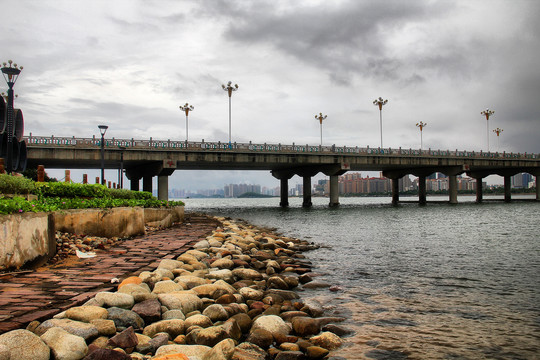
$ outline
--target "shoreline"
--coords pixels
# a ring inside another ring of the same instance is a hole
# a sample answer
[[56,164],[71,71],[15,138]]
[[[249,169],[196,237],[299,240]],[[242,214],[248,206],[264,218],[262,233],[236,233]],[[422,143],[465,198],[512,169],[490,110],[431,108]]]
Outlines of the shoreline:
[[[76,337],[81,349],[86,346],[85,355],[89,360],[94,352],[110,352],[130,354],[126,359],[159,359],[161,355],[193,351],[192,359],[210,359],[210,353],[226,360],[242,352],[258,353],[259,358],[293,359],[297,358],[330,359],[329,352],[344,344],[338,333],[344,335],[349,331],[337,324],[345,318],[325,317],[321,304],[300,299],[298,293],[304,287],[331,287],[310,276],[311,264],[301,253],[317,248],[309,242],[280,235],[276,230],[255,226],[241,219],[234,220],[203,215],[218,220],[222,227],[214,229],[210,235],[192,245],[190,250],[176,254],[175,259],[163,257],[156,269],[125,278],[113,289],[99,293],[81,306],[71,308],[41,323],[31,322],[26,330],[17,330],[37,343],[45,341],[53,353],[58,346],[51,339]],[[117,308],[126,316],[126,311],[138,314],[134,309],[143,312],[152,307],[159,310],[151,316],[146,313],[142,324],[136,321],[127,325],[111,315],[110,309]],[[116,336],[132,338],[131,346],[113,346]],[[87,324],[98,332],[85,338],[80,332]],[[0,336],[0,344],[4,344],[9,332]],[[109,333],[99,327],[107,323]],[[202,215],[190,211],[187,215]],[[149,348],[141,343],[153,343]],[[185,226],[192,226],[187,218]],[[155,344],[157,337],[161,346]],[[110,327],[114,325],[114,336]],[[163,331],[168,334],[166,340]]]

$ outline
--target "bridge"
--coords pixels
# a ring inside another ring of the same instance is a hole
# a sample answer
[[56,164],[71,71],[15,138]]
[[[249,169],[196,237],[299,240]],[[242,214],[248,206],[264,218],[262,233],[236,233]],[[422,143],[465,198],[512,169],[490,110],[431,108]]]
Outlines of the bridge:
[[[510,201],[510,177],[518,173],[526,172],[536,177],[537,183],[540,172],[540,154],[447,150],[388,148],[317,146],[306,144],[294,144],[290,145],[272,144],[205,142],[158,140],[115,139],[104,140],[104,165],[106,169],[124,169],[132,190],[140,190],[140,179],[143,191],[152,191],[152,178],[158,176],[158,198],[166,200],[168,196],[168,177],[176,170],[267,170],[280,181],[281,193],[280,206],[288,207],[288,180],[295,175],[303,177],[303,207],[311,207],[311,177],[321,172],[330,177],[330,206],[339,205],[338,176],[348,171],[382,171],[383,175],[392,181],[392,202],[396,205],[399,201],[399,179],[411,173],[419,178],[419,203],[426,203],[426,177],[435,172],[443,173],[449,177],[449,203],[457,203],[457,176],[464,173],[477,180],[477,202],[482,202],[482,179],[489,175],[496,174],[504,177],[504,201]],[[28,167],[43,165],[47,168],[82,169],[101,168],[101,138],[52,137],[32,136],[25,137],[28,149]],[[540,200],[540,187],[536,186],[536,200]]]

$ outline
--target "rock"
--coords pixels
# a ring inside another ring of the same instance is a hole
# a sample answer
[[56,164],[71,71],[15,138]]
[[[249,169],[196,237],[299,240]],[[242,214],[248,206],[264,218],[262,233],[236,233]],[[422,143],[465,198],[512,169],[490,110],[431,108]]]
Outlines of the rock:
[[208,284],[208,280],[203,278],[191,275],[182,275],[174,279],[175,282],[182,282],[180,283],[186,284],[187,288],[190,289],[200,285]]
[[185,328],[187,329],[191,327],[192,326],[199,326],[202,328],[204,328],[212,326],[213,324],[212,320],[207,316],[202,314],[196,314],[186,318],[185,323]]
[[10,352],[8,348],[4,345],[0,345],[0,360],[10,360]]
[[226,269],[230,269],[234,267],[234,263],[231,259],[227,258],[220,258],[222,259],[218,259],[211,263],[211,267],[215,268]]
[[294,332],[298,335],[303,337],[305,336],[318,334],[320,331],[320,325],[317,319],[312,318],[308,317],[294,317],[291,321]]
[[253,300],[257,301],[262,299],[264,295],[264,292],[259,290],[253,289],[249,287],[243,287],[238,290],[238,291],[244,298],[246,300]]
[[177,309],[172,309],[174,310],[169,310],[163,313],[162,316],[162,320],[178,319],[185,320],[185,316],[181,310]]
[[323,315],[324,314],[324,310],[321,303],[319,301],[312,299],[307,299],[304,301],[304,305],[300,310],[305,312],[309,314],[313,317],[319,317]]
[[279,349],[283,351],[300,351],[300,347],[297,344],[289,342],[284,342],[279,345]]
[[90,348],[88,354],[81,360],[131,360],[130,356],[122,352],[110,349],[97,348],[90,352]]
[[99,336],[99,337],[95,339],[89,344],[88,349],[88,353],[90,353],[97,348],[108,348],[107,341],[108,343],[109,337],[105,336]]
[[234,340],[230,339],[225,339],[217,344],[209,351],[202,357],[202,360],[229,360],[232,358],[235,348],[235,344]]
[[278,353],[274,360],[301,360],[305,359],[305,357],[303,353],[299,351],[283,351],[279,353]]
[[204,284],[192,288],[191,290],[193,291],[200,297],[214,298],[214,293],[220,289],[220,287],[215,285],[216,284]]
[[240,279],[247,280],[261,280],[262,278],[262,274],[257,271],[252,269],[238,268],[233,270],[232,269],[232,274],[236,277]]
[[106,319],[108,315],[107,310],[101,307],[95,306],[79,306],[68,309],[65,313],[65,317],[72,320],[85,322],[88,323],[95,319]]
[[216,303],[219,304],[228,304],[236,302],[236,297],[232,294],[225,294],[216,299]]
[[180,267],[184,264],[183,262],[171,259],[163,259],[160,261],[160,265],[159,263],[158,268],[164,268],[162,269],[172,270]]
[[140,316],[144,320],[145,324],[149,324],[161,320],[161,303],[156,299],[149,299],[136,304],[135,304],[131,310]]
[[170,338],[173,339],[177,336],[184,333],[184,321],[179,319],[174,319],[170,320],[163,320],[149,325],[145,327],[142,334],[147,336],[152,337],[156,334],[161,332],[165,332],[169,334]]
[[129,284],[133,284],[138,285],[142,283],[142,279],[140,277],[136,276],[132,276],[125,279],[118,285],[118,289],[119,289],[124,286]]
[[[142,335],[137,336],[139,342],[136,346],[136,350],[141,353],[145,354],[150,353],[155,353],[158,348],[162,346],[167,345],[169,340],[169,335],[166,333],[158,333],[152,338]],[[144,341],[141,341],[141,338],[144,338]]]
[[205,345],[211,347],[215,346],[215,345],[223,340],[225,340],[227,336],[226,332],[222,326],[214,326],[202,329],[201,329],[197,333],[195,338],[198,345]]
[[290,320],[296,317],[306,317],[310,316],[306,313],[302,311],[285,311],[280,314],[280,317],[286,321],[292,321]]
[[172,354],[155,357],[151,358],[154,360],[190,360],[186,355],[179,353],[175,354]]
[[135,347],[138,343],[138,339],[134,331],[133,327],[130,327],[125,330],[110,338],[108,342],[108,345],[125,349]]
[[42,340],[39,336],[27,330],[19,330],[14,330],[0,335],[0,346],[4,346],[8,351],[10,360],[50,360],[50,349]]
[[208,254],[204,252],[196,250],[189,250],[184,254],[190,255],[197,259],[199,261],[203,259],[208,257]]
[[229,317],[228,313],[222,305],[218,304],[214,304],[209,306],[203,311],[203,315],[207,316],[212,322],[221,321],[227,320]]
[[264,295],[267,296],[278,296],[280,297],[284,300],[290,300],[299,299],[299,296],[296,292],[289,290],[273,289],[269,289],[265,291]]
[[311,346],[306,349],[306,354],[309,360],[319,360],[324,358],[329,354],[329,350],[326,349],[318,346]]
[[259,328],[261,329],[258,329],[252,330],[246,340],[248,342],[256,345],[264,349],[268,349],[272,344],[274,340],[274,339],[271,332],[267,330]]
[[182,310],[184,314],[200,309],[203,305],[202,301],[197,295],[186,293],[172,292],[174,293],[163,294],[159,294],[158,298],[162,305],[166,306],[169,310],[176,309]]
[[127,284],[119,288],[118,292],[126,294],[133,296],[135,302],[139,302],[153,298],[157,298],[157,294],[152,294],[145,283],[144,284],[145,286],[134,284]]
[[321,280],[316,280],[303,284],[303,288],[306,289],[312,289],[325,288],[329,288],[331,285],[328,283]]
[[197,250],[200,249],[205,249],[210,247],[210,245],[208,241],[206,240],[201,240],[192,246],[193,248]]
[[283,319],[278,316],[274,315],[267,315],[265,316],[260,316],[253,322],[252,326],[251,331],[258,329],[263,329],[268,331],[271,333],[280,333],[286,335],[288,335],[291,329],[284,321]]
[[309,274],[303,274],[299,276],[299,280],[301,284],[305,284],[314,280],[313,279]]
[[211,348],[207,346],[201,345],[164,345],[159,348],[156,352],[155,356],[161,356],[171,354],[179,354],[177,353],[183,354],[189,357],[194,356],[192,357],[197,357],[202,358]]
[[205,278],[210,279],[222,280],[228,283],[230,283],[234,281],[234,276],[231,270],[227,269],[223,269],[219,270],[213,270],[209,272],[209,273],[205,275]]
[[171,280],[163,280],[156,283],[155,284],[152,293],[157,294],[169,293],[175,291],[180,291],[184,290],[184,287],[180,284]]
[[322,327],[322,330],[331,332],[341,337],[353,334],[355,332],[352,330],[347,328],[333,324],[327,324]]
[[55,359],[60,360],[78,360],[83,358],[86,354],[88,349],[85,341],[82,337],[71,334],[59,327],[52,327],[45,332],[41,337],[41,338],[50,348]]
[[272,288],[277,289],[286,290],[290,289],[286,281],[280,277],[278,276],[272,276],[267,280],[268,288]]
[[233,358],[235,360],[267,360],[267,354],[265,350],[258,346],[254,344],[248,342],[244,342],[235,347]]
[[113,320],[105,319],[95,319],[90,321],[90,324],[95,326],[97,328],[99,336],[112,336],[116,334],[116,326]]
[[309,339],[314,345],[319,346],[328,350],[333,350],[339,348],[343,343],[340,337],[330,332],[324,332],[319,335],[313,337]]
[[47,330],[53,327],[59,327],[63,329],[69,333],[73,335],[79,336],[87,340],[91,338],[97,337],[99,333],[95,326],[84,322],[75,321],[68,319],[50,319],[45,321],[40,325],[36,328],[35,333],[40,336],[44,334]]
[[116,307],[112,307],[107,309],[108,313],[108,319],[113,320],[115,324],[118,329],[123,329],[127,328],[131,326],[136,330],[144,328],[145,324],[143,319],[136,313],[132,311]]
[[128,309],[132,308],[134,304],[134,297],[128,294],[117,292],[116,293],[110,292],[100,292],[96,294],[95,299],[102,304],[107,307],[116,307]]
[[231,318],[235,320],[239,326],[243,334],[244,333],[245,334],[249,332],[251,328],[252,324],[252,320],[251,320],[250,316],[245,313],[238,313],[240,314],[233,315]]

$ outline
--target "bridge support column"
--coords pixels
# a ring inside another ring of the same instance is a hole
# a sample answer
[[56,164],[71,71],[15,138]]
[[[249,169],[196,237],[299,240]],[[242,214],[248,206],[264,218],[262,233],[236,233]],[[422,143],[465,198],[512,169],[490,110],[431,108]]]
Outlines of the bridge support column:
[[483,193],[482,182],[482,178],[476,178],[476,201],[477,203],[481,203],[483,199]]
[[536,200],[539,201],[540,201],[540,185],[538,180],[539,180],[540,175],[536,175],[535,177],[536,193]]
[[339,180],[339,175],[332,175],[328,178],[330,178],[330,201],[329,205],[330,207],[334,207],[339,205],[339,185],[338,178]]
[[284,177],[280,179],[280,207],[287,207],[289,206],[288,195],[288,178]]
[[504,201],[507,202],[511,202],[511,177],[512,176],[506,175],[504,177]]
[[457,175],[449,175],[449,203],[452,204],[456,204],[458,203],[457,196]]
[[393,205],[397,205],[399,202],[399,182],[400,178],[391,178],[392,194],[392,203]]
[[149,192],[152,193],[152,175],[144,175],[143,178],[143,191]]
[[159,200],[168,201],[168,177],[170,176],[164,175],[159,175],[158,178],[158,198]]
[[309,175],[304,175],[303,178],[303,201],[302,206],[306,208],[311,207],[312,207],[311,194],[311,176]]
[[133,191],[139,191],[140,189],[140,179],[131,179],[130,182],[130,189]]
[[426,198],[426,176],[424,175],[418,177],[418,190],[419,202],[421,205],[425,205],[427,203]]

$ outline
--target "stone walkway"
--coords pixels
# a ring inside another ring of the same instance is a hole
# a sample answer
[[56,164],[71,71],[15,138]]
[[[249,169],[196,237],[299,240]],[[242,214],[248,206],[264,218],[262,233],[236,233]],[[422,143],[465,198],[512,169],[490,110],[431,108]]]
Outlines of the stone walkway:
[[0,274],[0,334],[16,329],[25,328],[28,323],[35,320],[42,321],[71,307],[80,305],[101,291],[109,291],[115,288],[110,279],[117,278],[122,279],[129,276],[138,275],[141,271],[153,271],[162,259],[172,259],[189,249],[191,244],[204,237],[219,226],[218,222],[205,216],[189,214],[185,223],[177,225],[171,228],[140,236],[122,242],[106,250],[96,250],[97,256],[89,259],[69,258],[57,264],[40,268],[34,271],[8,274]]

